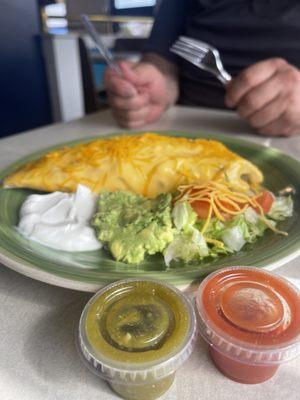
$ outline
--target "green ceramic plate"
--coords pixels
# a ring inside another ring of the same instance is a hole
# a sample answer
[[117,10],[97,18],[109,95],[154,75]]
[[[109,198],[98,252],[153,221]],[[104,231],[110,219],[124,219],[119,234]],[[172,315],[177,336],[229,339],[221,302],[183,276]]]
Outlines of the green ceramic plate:
[[[28,195],[34,192],[29,190],[17,189],[0,189],[0,261],[12,269],[31,277],[48,283],[79,290],[94,291],[111,281],[131,277],[152,277],[167,281],[178,286],[183,287],[213,271],[224,266],[239,265],[253,265],[258,267],[275,268],[287,262],[300,254],[300,197],[295,198],[295,209],[294,216],[281,223],[279,228],[290,232],[287,238],[269,231],[252,245],[247,245],[237,254],[220,258],[214,261],[187,265],[179,264],[171,268],[166,269],[162,256],[152,256],[140,265],[128,265],[114,261],[106,250],[88,252],[72,253],[54,250],[25,239],[16,230],[19,208]],[[201,135],[194,133],[172,132],[159,132],[163,134],[176,136],[212,138],[222,142],[233,151],[250,160],[263,170],[265,178],[265,186],[275,192],[288,185],[292,185],[300,193],[300,163],[276,150],[225,135]],[[7,175],[28,161],[39,157],[53,149],[53,147],[38,152],[22,159],[0,172],[0,181]],[[85,140],[70,142],[68,145],[95,140],[90,138]]]

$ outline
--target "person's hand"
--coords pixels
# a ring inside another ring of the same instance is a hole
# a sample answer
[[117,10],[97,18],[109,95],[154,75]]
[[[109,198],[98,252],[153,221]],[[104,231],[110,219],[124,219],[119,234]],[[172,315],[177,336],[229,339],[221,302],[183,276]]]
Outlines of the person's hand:
[[139,63],[123,62],[119,64],[122,71],[122,77],[111,69],[107,69],[104,78],[105,86],[108,96],[108,98],[114,117],[121,127],[132,129],[139,128],[146,124],[158,120],[161,115],[174,101],[168,87],[168,79],[161,71],[152,64],[144,62]]
[[228,84],[225,101],[227,106],[236,109],[239,115],[247,120],[251,126],[255,128],[261,134],[274,136],[281,135],[288,136],[300,132],[300,70],[289,64],[284,59],[274,58],[254,64],[243,71]]

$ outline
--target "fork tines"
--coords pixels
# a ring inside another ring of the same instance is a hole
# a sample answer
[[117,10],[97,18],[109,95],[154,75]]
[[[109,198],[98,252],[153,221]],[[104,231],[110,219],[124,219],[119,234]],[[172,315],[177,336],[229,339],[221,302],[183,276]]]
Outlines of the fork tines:
[[178,40],[179,41],[191,46],[192,46],[206,53],[210,50],[211,50],[215,49],[210,45],[206,43],[199,40],[198,40],[184,36],[180,36]]
[[209,49],[199,45],[195,44],[193,40],[184,37],[180,37],[172,46],[170,50],[174,53],[184,58],[193,63],[198,62],[196,63],[200,63],[208,52],[210,50]]
[[224,68],[218,50],[212,46],[206,43],[190,38],[184,36],[180,36],[178,40],[174,43],[170,50],[179,56],[190,62],[196,66],[213,74],[225,85],[232,79],[231,77]]

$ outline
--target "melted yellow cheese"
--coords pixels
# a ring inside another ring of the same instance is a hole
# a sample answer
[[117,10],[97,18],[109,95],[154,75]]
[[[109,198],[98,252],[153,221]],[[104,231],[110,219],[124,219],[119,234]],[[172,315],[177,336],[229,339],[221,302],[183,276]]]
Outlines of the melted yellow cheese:
[[103,138],[87,143],[63,148],[50,152],[38,160],[29,163],[5,179],[3,184],[7,187],[16,187],[29,188],[47,191],[75,191],[79,183],[86,185],[96,193],[103,191],[128,190],[149,197],[172,191],[180,185],[208,180],[229,181],[240,189],[247,191],[251,186],[260,184],[263,178],[262,174],[256,166],[232,152],[221,143],[213,140],[193,139],[165,136],[152,133],[145,133],[140,135],[126,136],[119,136],[108,139]]

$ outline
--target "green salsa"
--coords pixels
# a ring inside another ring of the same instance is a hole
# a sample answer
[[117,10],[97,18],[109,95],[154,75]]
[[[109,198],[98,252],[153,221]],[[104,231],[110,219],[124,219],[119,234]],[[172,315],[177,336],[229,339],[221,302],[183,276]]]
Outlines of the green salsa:
[[104,317],[102,333],[112,345],[123,350],[132,351],[146,351],[152,349],[157,349],[161,347],[163,343],[172,332],[174,328],[174,318],[173,313],[166,303],[158,299],[151,294],[144,293],[143,296],[132,294],[120,299],[111,305],[107,310]]
[[[95,350],[100,352],[103,356],[119,362],[123,361],[127,363],[144,363],[148,361],[157,361],[168,356],[172,356],[182,344],[189,329],[189,316],[185,305],[175,292],[167,287],[154,282],[146,281],[133,281],[113,287],[97,298],[88,311],[86,321],[86,335],[89,342]],[[142,317],[141,309],[155,311],[154,316]],[[128,337],[129,329],[131,338]]]
[[165,392],[173,382],[175,368],[166,374],[160,373],[156,376],[152,369],[163,367],[165,362],[178,354],[186,344],[191,326],[191,318],[187,304],[177,292],[168,286],[152,280],[128,280],[113,285],[94,299],[87,310],[85,322],[85,334],[89,347],[93,349],[94,358],[104,361],[109,366],[124,369],[122,380],[114,381],[113,379],[109,382],[112,388],[126,399],[139,399],[148,400],[157,398]]
[[168,375],[168,376],[154,382],[148,384],[136,385],[131,385],[119,383],[110,383],[110,385],[114,391],[124,398],[130,400],[152,400],[156,399],[165,393],[171,386],[173,382],[175,377],[175,373]]

